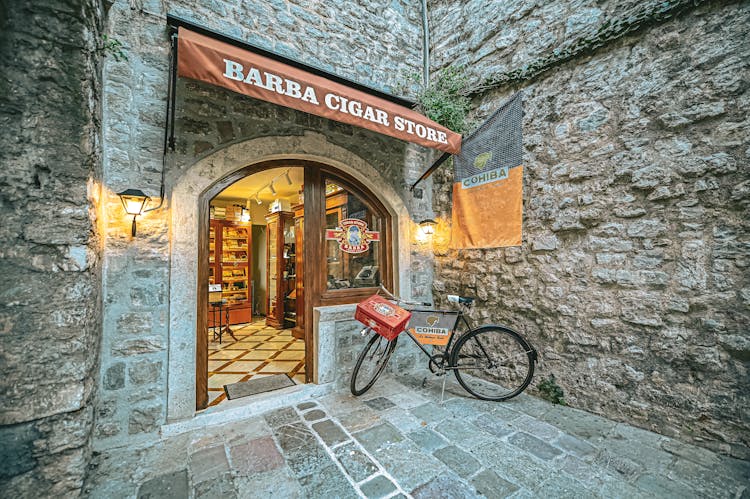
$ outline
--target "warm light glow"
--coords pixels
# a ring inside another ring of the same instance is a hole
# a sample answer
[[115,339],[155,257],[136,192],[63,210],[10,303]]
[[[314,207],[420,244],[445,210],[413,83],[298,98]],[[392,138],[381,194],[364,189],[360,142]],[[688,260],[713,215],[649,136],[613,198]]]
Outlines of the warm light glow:
[[128,189],[117,194],[118,195],[127,214],[133,216],[131,230],[131,234],[134,238],[136,234],[136,217],[142,214],[143,209],[150,198],[141,191],[137,189]]
[[121,199],[124,208],[127,214],[135,216],[141,214],[146,204],[150,198],[141,191],[137,189],[128,189],[118,194]]
[[141,211],[143,204],[143,200],[135,198],[125,198],[124,201],[125,201],[126,211],[129,215],[139,215]]
[[420,222],[419,224],[423,234],[430,236],[434,234],[437,223],[431,219],[427,219]]

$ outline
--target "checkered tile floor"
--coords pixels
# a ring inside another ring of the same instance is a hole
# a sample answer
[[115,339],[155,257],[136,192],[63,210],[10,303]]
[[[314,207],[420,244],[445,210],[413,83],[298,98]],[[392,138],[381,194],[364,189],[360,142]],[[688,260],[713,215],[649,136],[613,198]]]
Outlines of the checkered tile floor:
[[288,373],[297,384],[305,384],[304,341],[295,339],[291,334],[291,330],[280,330],[265,326],[265,319],[257,319],[250,323],[231,326],[237,341],[225,332],[222,337],[222,343],[214,340],[213,332],[209,329],[208,384],[209,406],[216,406],[227,399],[223,389],[223,385],[275,374]]

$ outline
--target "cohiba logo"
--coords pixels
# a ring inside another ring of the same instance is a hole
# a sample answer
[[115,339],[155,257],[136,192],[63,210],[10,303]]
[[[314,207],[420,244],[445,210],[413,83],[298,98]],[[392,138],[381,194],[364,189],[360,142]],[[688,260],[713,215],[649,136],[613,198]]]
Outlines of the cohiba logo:
[[482,153],[475,157],[474,162],[474,167],[475,167],[483,171],[492,158],[492,151],[488,152]]
[[367,222],[357,219],[345,219],[340,222],[340,226],[335,229],[327,229],[325,233],[327,240],[333,240],[338,241],[341,251],[352,254],[356,254],[365,252],[369,249],[370,241],[379,241],[379,232],[375,231],[367,231]]
[[465,189],[481,186],[489,183],[499,181],[508,178],[509,167],[503,167],[488,169],[491,165],[493,154],[492,150],[477,155],[474,159],[473,166],[480,171],[467,176],[461,180],[461,187]]
[[435,316],[428,316],[426,319],[426,324],[427,322],[428,326],[432,327],[439,322],[439,317]]

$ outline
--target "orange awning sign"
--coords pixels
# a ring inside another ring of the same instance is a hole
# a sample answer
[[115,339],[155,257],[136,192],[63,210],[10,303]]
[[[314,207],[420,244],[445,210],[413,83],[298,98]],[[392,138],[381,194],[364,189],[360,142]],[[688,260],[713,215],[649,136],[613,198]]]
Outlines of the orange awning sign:
[[344,123],[372,130],[379,133],[424,146],[456,154],[461,149],[461,135],[451,131],[417,112],[384,99],[327,79],[233,45],[188,30],[180,26],[178,37],[178,75],[198,80],[256,98]]

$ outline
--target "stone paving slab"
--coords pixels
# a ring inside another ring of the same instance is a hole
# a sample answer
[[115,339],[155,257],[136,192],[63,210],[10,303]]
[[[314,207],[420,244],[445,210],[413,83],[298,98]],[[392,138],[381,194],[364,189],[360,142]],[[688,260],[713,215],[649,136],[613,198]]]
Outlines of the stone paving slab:
[[429,381],[423,384],[421,377],[385,377],[363,397],[355,398],[344,389],[242,421],[193,430],[148,444],[111,450],[94,456],[91,475],[84,488],[87,497],[104,498],[327,498],[498,498],[502,497],[609,498],[749,498],[750,463],[715,454],[710,451],[568,407],[556,406],[524,394],[503,404],[471,399],[450,377],[442,394],[442,382]]

